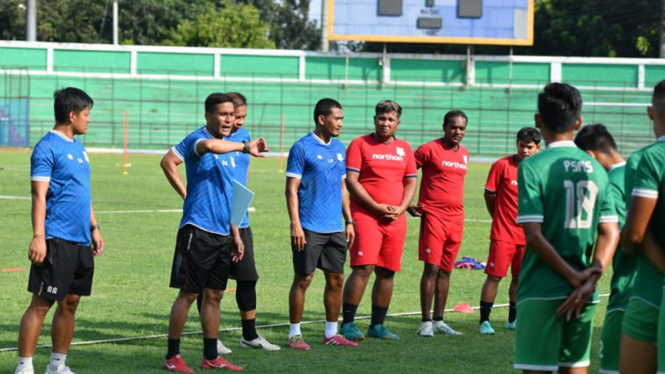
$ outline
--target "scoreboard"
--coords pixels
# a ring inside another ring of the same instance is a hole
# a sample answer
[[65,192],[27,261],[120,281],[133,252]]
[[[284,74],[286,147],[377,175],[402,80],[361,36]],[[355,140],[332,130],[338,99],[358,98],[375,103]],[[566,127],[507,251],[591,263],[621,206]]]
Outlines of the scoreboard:
[[378,42],[445,43],[461,44],[514,45],[528,46],[533,44],[534,0],[328,0],[328,40],[348,40]]

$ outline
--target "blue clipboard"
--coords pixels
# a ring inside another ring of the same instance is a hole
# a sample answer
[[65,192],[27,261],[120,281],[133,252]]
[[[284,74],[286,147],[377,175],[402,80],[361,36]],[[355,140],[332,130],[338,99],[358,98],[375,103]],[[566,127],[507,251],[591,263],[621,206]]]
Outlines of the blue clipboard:
[[233,192],[231,204],[231,224],[239,228],[247,211],[255,194],[250,190],[240,183],[235,180],[233,182]]

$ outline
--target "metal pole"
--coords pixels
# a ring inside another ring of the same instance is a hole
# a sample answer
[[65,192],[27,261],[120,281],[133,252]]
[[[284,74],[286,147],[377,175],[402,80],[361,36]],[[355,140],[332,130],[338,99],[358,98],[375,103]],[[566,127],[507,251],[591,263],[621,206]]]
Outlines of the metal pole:
[[36,41],[36,16],[37,0],[27,0],[27,8],[26,13],[27,11],[26,24],[26,40],[30,42]]
[[117,0],[114,0],[113,3],[113,42],[114,46],[119,44],[118,39],[118,5]]
[[661,58],[665,58],[665,0],[661,0],[661,7],[660,28],[660,36],[659,57]]
[[329,52],[328,29],[328,0],[322,0],[321,19],[321,52]]

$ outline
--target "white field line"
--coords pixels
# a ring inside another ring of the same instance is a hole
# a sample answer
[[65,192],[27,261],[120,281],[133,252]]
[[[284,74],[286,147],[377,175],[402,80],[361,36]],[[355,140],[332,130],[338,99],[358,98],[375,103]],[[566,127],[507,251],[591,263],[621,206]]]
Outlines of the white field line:
[[95,214],[124,214],[147,213],[181,213],[183,209],[164,209],[162,210],[131,210],[109,211],[95,211]]
[[[151,339],[168,337],[168,334],[151,334],[153,335],[137,336],[99,340],[75,342],[70,343],[72,346],[77,345],[87,345],[111,343],[130,341]],[[256,326],[257,329],[261,328],[262,329],[287,327],[291,324],[287,323],[280,323],[278,324],[273,324]],[[386,315],[389,317],[416,315],[422,314],[420,310],[415,312],[394,313]],[[242,329],[241,327],[232,327],[218,330],[221,332],[225,332],[238,331]],[[325,323],[325,320],[313,320],[309,321],[304,321],[300,324],[308,324]],[[1,348],[0,352],[17,351],[18,347],[11,347],[9,348]],[[201,330],[197,331],[183,332],[182,335],[191,335],[202,334]],[[509,307],[509,304],[498,304],[493,306],[493,308]],[[366,320],[371,318],[371,316],[363,316],[355,318],[359,320]],[[51,348],[51,345],[40,345],[35,348]],[[603,294],[598,297],[608,297],[610,294]],[[476,306],[471,308],[477,311],[480,307]],[[446,309],[445,312],[453,312],[453,309]]]
[[0,195],[0,199],[15,200],[31,200],[31,197],[21,196],[14,196]]
[[[130,210],[108,211],[95,211],[95,214],[133,214],[156,213],[181,213],[183,209],[163,209],[161,210]],[[31,200],[31,198],[22,196],[6,196],[0,195],[0,199],[28,200]],[[464,222],[489,223],[493,220],[484,219],[480,219],[466,218]],[[255,207],[250,207],[248,211],[252,212],[256,211]],[[419,217],[410,217],[409,215],[408,219],[419,219]]]

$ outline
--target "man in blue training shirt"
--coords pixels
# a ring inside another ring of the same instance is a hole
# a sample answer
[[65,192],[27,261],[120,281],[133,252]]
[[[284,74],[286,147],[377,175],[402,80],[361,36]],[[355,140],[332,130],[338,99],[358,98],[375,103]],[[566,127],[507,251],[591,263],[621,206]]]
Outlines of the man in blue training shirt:
[[94,257],[103,253],[104,245],[94,213],[91,201],[89,160],[85,147],[73,136],[86,134],[93,101],[83,90],[70,87],[55,92],[54,110],[56,123],[53,129],[42,138],[34,148],[31,158],[32,213],[33,235],[28,256],[32,263],[29,280],[28,291],[34,293],[31,302],[22,319],[19,333],[17,374],[34,374],[32,359],[44,320],[51,307],[57,302],[51,330],[52,350],[50,362],[46,370],[47,374],[57,373],[74,374],[65,364],[65,362],[74,332],[76,310],[81,296],[90,296],[94,270]]
[[[242,333],[239,345],[243,348],[255,348],[270,351],[280,350],[280,346],[269,343],[263,336],[259,335],[256,329],[256,285],[259,277],[256,267],[255,261],[252,230],[249,225],[249,216],[246,212],[243,220],[238,229],[244,248],[244,255],[240,261],[231,263],[229,277],[236,280],[236,301],[241,315]],[[251,141],[250,133],[243,127],[247,114],[247,100],[240,92],[226,93],[232,98],[235,111],[235,122],[230,135],[223,139],[238,143]],[[247,188],[250,158],[249,154],[245,154],[239,151],[231,154],[235,161],[234,179]],[[220,339],[217,347],[219,354],[228,354],[232,351],[223,345]],[[201,293],[197,299],[197,306],[200,314],[203,297]]]
[[[204,356],[200,367],[206,369],[224,368],[230,370],[242,370],[242,367],[233,365],[219,356],[217,346],[217,339],[220,315],[220,303],[226,288],[231,262],[238,262],[243,257],[243,245],[236,227],[229,224],[235,160],[230,154],[239,150],[257,157],[268,150],[264,139],[260,138],[250,142],[234,143],[222,139],[230,134],[235,121],[235,112],[231,96],[220,93],[213,93],[205,100],[205,111],[206,125],[188,136],[165,155],[160,164],[168,180],[179,195],[184,198],[183,216],[180,224],[174,256],[170,286],[181,289],[170,311],[168,351],[162,367],[167,370],[185,373],[193,372],[180,357],[180,339],[189,309],[200,293],[204,294],[201,315],[204,339]],[[185,161],[187,176],[187,188],[183,183],[176,165]]]
[[[312,280],[317,267],[323,270],[326,280],[326,287],[324,293],[324,303],[326,311],[326,326],[322,344],[331,345],[357,346],[357,343],[348,340],[337,334],[337,326],[342,300],[343,275],[347,249],[355,239],[354,223],[351,219],[348,194],[345,183],[345,147],[336,139],[342,127],[343,115],[342,106],[334,99],[322,99],[316,104],[314,112],[315,130],[295,143],[289,153],[286,174],[286,192],[287,206],[291,222],[291,241],[295,274],[289,297],[290,330],[289,337],[289,347],[301,350],[310,350],[301,335],[300,324],[304,308],[305,293]],[[342,214],[346,221],[346,226],[342,222]]]

